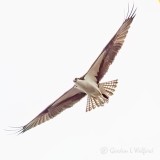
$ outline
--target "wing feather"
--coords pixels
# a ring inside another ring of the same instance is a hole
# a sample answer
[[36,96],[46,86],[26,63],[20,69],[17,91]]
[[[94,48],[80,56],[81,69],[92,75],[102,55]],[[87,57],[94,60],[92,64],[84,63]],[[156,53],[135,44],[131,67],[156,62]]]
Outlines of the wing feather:
[[133,5],[131,12],[128,11],[128,13],[124,21],[121,26],[113,37],[110,41],[105,47],[102,51],[98,58],[97,58],[88,71],[84,76],[85,78],[86,76],[93,77],[91,78],[98,82],[100,81],[108,70],[110,65],[111,65],[115,57],[122,46],[124,42],[124,38],[125,39],[131,24],[135,16],[136,8],[135,10]]
[[[129,10],[127,16],[125,19],[123,23],[117,32],[106,46],[102,51],[98,58],[96,60],[92,65],[88,71],[83,77],[85,76],[89,76],[93,78],[94,79],[95,77],[95,81],[99,82],[107,71],[109,67],[112,63],[119,50],[122,46],[131,24],[135,16],[136,9],[133,7],[130,13]],[[59,98],[54,102],[51,104],[37,116],[27,124],[21,127],[21,128],[18,133],[23,133],[30,129],[47,121],[54,117],[60,113],[64,110],[70,107],[71,107],[86,95],[86,94],[73,87],[71,89],[66,92]]]
[[86,95],[85,93],[81,92],[77,89],[73,87],[71,89],[66,92],[59,98],[54,102],[51,104],[45,109],[37,116],[27,124],[21,127],[21,130],[20,128],[19,133],[23,133],[30,129],[47,121],[51,119],[60,113],[64,110],[72,106]]

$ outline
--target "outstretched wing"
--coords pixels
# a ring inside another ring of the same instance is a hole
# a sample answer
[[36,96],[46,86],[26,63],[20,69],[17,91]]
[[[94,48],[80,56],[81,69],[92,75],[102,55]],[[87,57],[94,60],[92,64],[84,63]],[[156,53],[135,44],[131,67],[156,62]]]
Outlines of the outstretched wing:
[[59,98],[54,102],[51,104],[37,116],[27,124],[26,125],[21,127],[21,129],[17,132],[22,133],[23,133],[28,130],[41,124],[42,123],[47,122],[45,121],[49,120],[54,117],[60,113],[64,110],[72,106],[86,95],[85,93],[81,92],[77,89],[73,87],[71,89],[66,92]]
[[97,82],[99,82],[108,70],[110,65],[111,65],[115,57],[122,46],[124,42],[124,40],[127,34],[131,24],[135,16],[136,8],[135,10],[133,5],[131,12],[128,11],[128,13],[124,21],[121,26],[113,37],[110,41],[105,47],[102,51],[98,58],[97,58],[88,71],[83,77],[87,77],[88,76],[95,80]]

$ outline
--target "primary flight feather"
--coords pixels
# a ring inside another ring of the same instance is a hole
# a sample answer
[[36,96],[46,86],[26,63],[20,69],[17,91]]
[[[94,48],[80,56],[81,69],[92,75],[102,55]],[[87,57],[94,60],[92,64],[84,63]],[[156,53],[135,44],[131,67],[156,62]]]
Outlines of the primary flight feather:
[[129,13],[128,9],[128,13],[124,21],[116,33],[102,51],[101,53],[92,65],[85,75],[79,78],[75,78],[74,81],[75,85],[70,89],[62,95],[62,96],[52,103],[38,115],[35,118],[25,125],[20,128],[19,133],[23,133],[28,130],[54,117],[60,113],[64,110],[71,107],[80,100],[87,95],[87,102],[86,111],[89,111],[97,107],[102,106],[107,102],[109,101],[109,96],[113,95],[113,91],[114,92],[118,82],[119,81],[115,80],[103,83],[99,83],[100,81],[108,70],[119,50],[122,46],[131,24],[135,16],[136,9],[134,9],[134,5]]

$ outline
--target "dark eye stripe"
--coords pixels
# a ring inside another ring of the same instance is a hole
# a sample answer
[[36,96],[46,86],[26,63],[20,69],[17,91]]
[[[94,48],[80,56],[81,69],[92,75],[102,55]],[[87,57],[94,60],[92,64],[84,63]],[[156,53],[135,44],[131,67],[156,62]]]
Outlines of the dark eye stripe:
[[78,79],[83,80],[84,80],[84,76]]

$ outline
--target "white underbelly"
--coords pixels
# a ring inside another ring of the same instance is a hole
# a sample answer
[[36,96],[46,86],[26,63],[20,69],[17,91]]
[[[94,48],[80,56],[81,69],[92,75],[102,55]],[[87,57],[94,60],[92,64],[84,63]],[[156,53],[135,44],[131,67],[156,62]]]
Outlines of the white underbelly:
[[84,81],[82,81],[77,84],[77,88],[89,95],[95,97],[99,96],[100,95],[101,95],[100,89],[99,89],[97,84],[94,82],[90,83],[92,82],[88,82],[83,80]]

